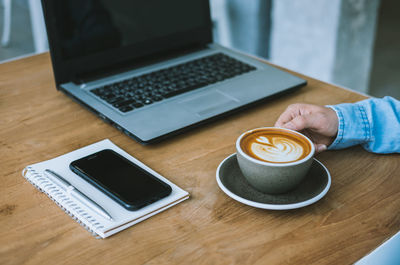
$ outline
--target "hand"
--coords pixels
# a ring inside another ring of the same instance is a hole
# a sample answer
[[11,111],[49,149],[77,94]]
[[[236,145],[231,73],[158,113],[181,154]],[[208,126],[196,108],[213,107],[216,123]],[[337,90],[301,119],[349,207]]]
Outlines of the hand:
[[327,148],[333,141],[336,137],[338,129],[338,119],[335,111],[330,108],[315,105],[298,103],[290,105],[279,117],[275,124],[276,127],[281,127],[301,132],[310,138],[313,142],[315,146],[316,152],[321,152],[327,149]]

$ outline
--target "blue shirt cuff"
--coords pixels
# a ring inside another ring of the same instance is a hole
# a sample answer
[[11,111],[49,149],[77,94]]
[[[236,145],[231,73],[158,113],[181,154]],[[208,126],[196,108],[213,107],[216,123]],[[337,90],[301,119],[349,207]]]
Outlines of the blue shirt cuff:
[[338,131],[336,139],[333,142],[328,148],[330,150],[347,148],[348,147],[369,142],[371,139],[371,132],[370,123],[364,106],[357,104],[346,103],[332,106],[331,105],[327,106],[335,111],[337,115],[338,119]]

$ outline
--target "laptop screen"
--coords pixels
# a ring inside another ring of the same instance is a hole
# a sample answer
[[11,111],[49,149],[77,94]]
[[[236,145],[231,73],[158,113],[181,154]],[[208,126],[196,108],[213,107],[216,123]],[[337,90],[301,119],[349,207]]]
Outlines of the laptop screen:
[[49,41],[57,83],[71,81],[77,75],[109,67],[128,60],[134,60],[138,64],[148,56],[186,47],[211,43],[211,26],[208,0],[125,0],[70,0],[66,1],[48,0],[43,0],[45,12],[45,18],[49,37]]

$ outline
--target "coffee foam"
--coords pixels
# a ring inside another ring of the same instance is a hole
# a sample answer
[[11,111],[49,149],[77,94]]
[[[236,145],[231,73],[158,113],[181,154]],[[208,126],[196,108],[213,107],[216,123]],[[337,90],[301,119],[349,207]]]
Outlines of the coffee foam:
[[243,151],[252,157],[264,161],[274,163],[283,163],[294,162],[302,159],[308,155],[311,150],[311,147],[308,141],[302,137],[286,131],[277,129],[261,129],[252,132],[244,136],[241,142],[241,147]]

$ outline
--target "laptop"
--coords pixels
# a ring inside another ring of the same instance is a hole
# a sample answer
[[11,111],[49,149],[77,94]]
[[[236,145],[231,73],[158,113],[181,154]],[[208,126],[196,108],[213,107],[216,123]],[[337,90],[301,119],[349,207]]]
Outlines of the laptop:
[[115,0],[70,0],[66,1],[42,0],[56,87],[103,119],[123,132],[143,144],[151,143],[252,105],[257,102],[295,89],[306,84],[305,80],[265,64],[241,53],[212,43],[212,25],[208,0],[155,0],[137,1]]

